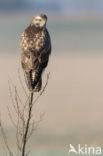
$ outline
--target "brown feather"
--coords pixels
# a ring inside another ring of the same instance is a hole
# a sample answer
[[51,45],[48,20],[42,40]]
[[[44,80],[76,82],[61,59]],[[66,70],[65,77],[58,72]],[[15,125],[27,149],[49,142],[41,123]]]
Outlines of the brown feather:
[[[28,28],[26,28],[21,37],[21,50],[22,48],[21,61],[22,67],[25,73],[27,80],[29,90],[36,91],[40,91],[42,83],[40,82],[42,82],[41,78],[43,70],[45,69],[48,63],[50,52],[51,54],[51,42],[49,33],[45,27],[41,28],[43,29],[37,28],[33,25],[32,27],[30,24]],[[32,79],[32,72],[35,72],[36,76],[35,77],[33,81]],[[36,89],[37,88],[39,89]]]

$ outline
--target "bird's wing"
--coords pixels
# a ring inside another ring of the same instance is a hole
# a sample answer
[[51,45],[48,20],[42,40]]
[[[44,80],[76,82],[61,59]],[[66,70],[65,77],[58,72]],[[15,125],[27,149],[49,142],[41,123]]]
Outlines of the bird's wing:
[[45,41],[45,43],[41,53],[40,56],[40,60],[39,60],[42,64],[46,62],[48,62],[49,56],[51,52],[51,41],[49,33],[46,28]]
[[21,61],[23,69],[27,71],[28,69],[28,71],[32,69],[35,69],[36,70],[39,65],[38,58],[39,53],[37,51],[35,48],[35,42],[33,42],[33,37],[25,31],[24,32],[21,37],[21,42],[22,56],[21,54],[22,58]]

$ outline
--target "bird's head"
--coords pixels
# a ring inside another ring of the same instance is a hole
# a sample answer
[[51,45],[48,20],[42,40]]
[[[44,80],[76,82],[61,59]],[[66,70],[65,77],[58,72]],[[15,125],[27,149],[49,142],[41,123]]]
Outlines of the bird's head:
[[33,25],[37,28],[44,28],[46,26],[47,20],[47,16],[44,14],[41,14],[34,16],[31,22],[32,27]]

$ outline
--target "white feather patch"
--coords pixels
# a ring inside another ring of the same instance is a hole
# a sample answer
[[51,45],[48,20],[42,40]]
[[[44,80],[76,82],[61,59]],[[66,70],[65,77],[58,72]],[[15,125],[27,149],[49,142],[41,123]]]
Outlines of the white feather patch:
[[25,50],[27,50],[27,47],[24,47]]
[[43,19],[39,16],[36,16],[36,19]]
[[35,78],[35,72],[33,70],[32,75],[32,79],[34,82]]
[[25,61],[26,64],[28,62],[28,58],[26,56]]

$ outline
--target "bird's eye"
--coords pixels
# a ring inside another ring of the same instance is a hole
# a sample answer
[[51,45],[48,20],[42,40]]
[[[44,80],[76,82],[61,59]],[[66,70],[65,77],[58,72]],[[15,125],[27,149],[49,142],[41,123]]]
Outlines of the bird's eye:
[[37,20],[41,22],[41,19],[39,19]]

